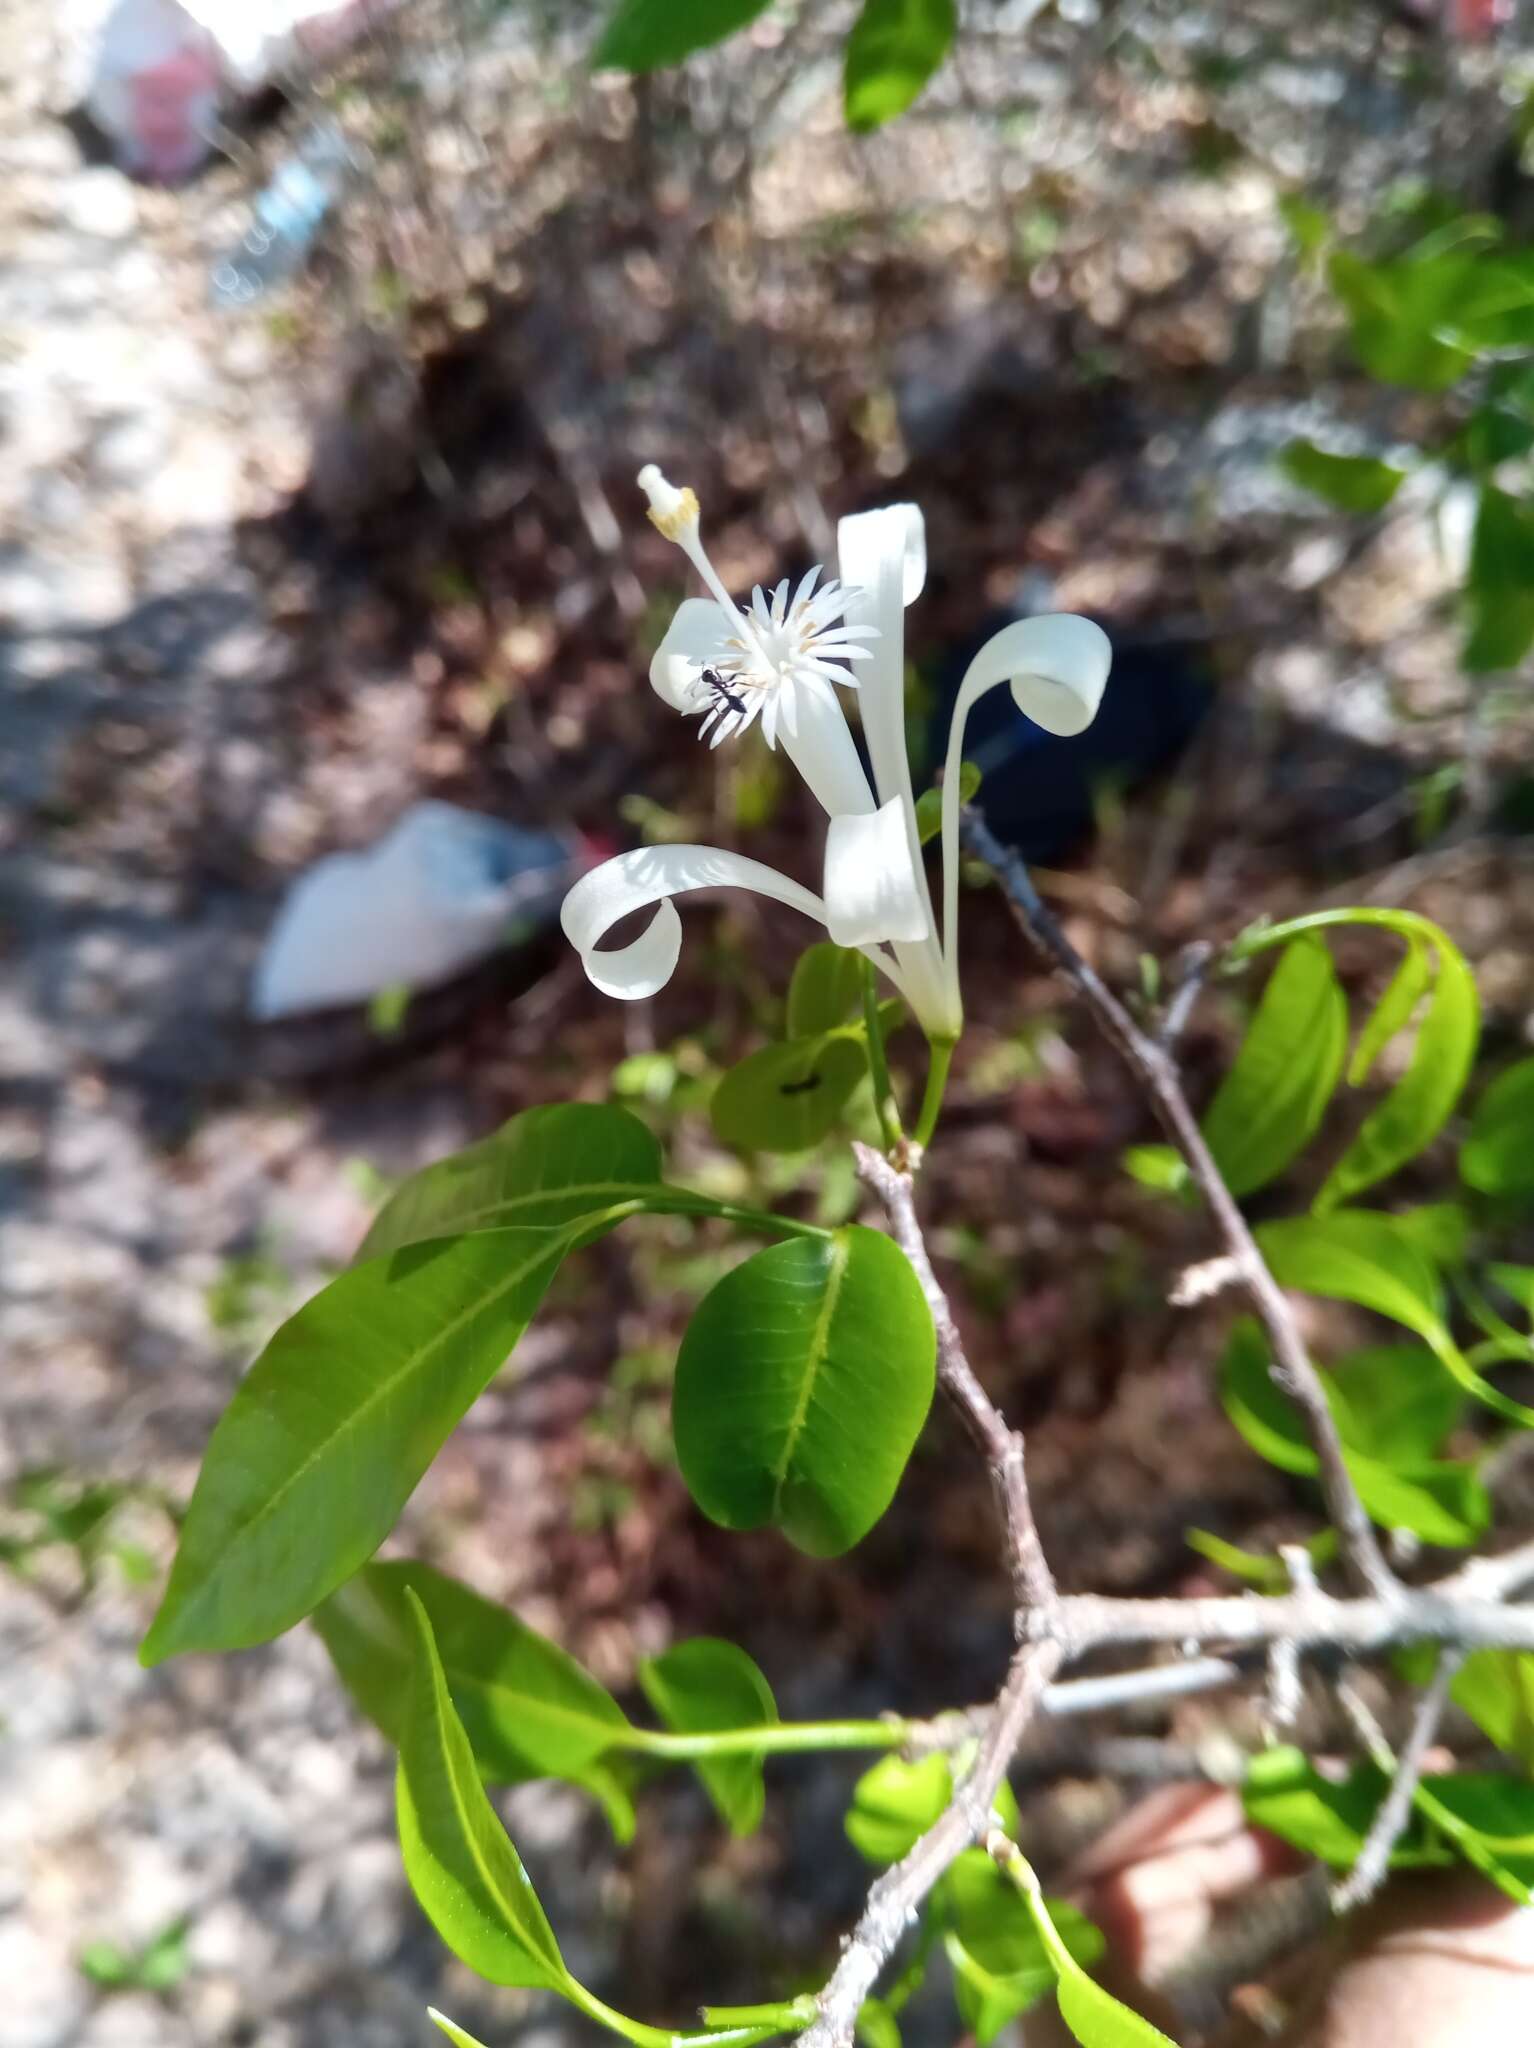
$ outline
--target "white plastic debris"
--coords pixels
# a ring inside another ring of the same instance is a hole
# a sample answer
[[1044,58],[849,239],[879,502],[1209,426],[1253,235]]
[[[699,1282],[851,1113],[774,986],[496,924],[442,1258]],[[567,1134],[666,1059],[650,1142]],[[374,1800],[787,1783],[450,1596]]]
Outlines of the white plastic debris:
[[303,875],[289,891],[258,967],[249,1004],[254,1017],[265,1020],[358,1003],[397,989],[418,990],[440,984],[486,957],[518,932],[551,917],[580,862],[570,842],[553,833],[529,832],[439,801],[413,805],[383,839],[367,853],[327,856]]
[[96,34],[84,104],[87,112],[110,142],[116,162],[133,174],[169,183],[190,176],[211,152],[220,113],[267,87],[321,66],[397,4],[398,0],[216,0],[115,0]]

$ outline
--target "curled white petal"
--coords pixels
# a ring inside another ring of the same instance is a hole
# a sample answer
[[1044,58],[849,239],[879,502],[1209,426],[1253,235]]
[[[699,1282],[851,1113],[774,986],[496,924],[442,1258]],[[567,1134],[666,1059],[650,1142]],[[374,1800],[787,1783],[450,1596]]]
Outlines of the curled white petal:
[[887,941],[918,941],[929,937],[931,927],[921,876],[910,859],[903,802],[897,796],[871,814],[833,816],[828,829],[825,864],[825,918],[832,940],[846,947],[865,947]]
[[1078,615],[1054,614],[1015,620],[986,642],[969,665],[955,710],[955,721],[982,694],[997,683],[1007,680],[1019,709],[1052,734],[1068,738],[1086,730],[1097,714],[1111,665],[1111,644],[1098,624]]
[[723,656],[730,628],[717,603],[706,598],[683,598],[652,661],[649,674],[653,689],[671,708],[688,714],[699,709],[698,680],[704,668],[717,665]]
[[1009,683],[1017,707],[1051,733],[1066,737],[1084,732],[1097,713],[1111,664],[1111,645],[1101,627],[1078,615],[1054,614],[1015,620],[986,642],[971,661],[958,692],[950,725],[942,798],[943,922],[946,979],[951,1003],[958,1002],[957,922],[959,854],[957,846],[963,737],[969,711],[978,698],[1001,683]]
[[838,574],[843,584],[869,590],[878,582],[884,563],[893,554],[901,565],[901,604],[910,605],[924,588],[927,562],[924,521],[920,508],[909,501],[842,518],[838,525]]
[[[680,955],[681,920],[670,897],[692,890],[725,886],[743,887],[775,899],[824,924],[826,911],[819,897],[766,865],[727,851],[694,844],[636,849],[611,859],[582,877],[566,895],[560,914],[564,934],[580,955],[589,980],[604,994],[631,1001],[652,995],[667,983]],[[655,915],[639,937],[619,948],[601,949],[601,940],[623,916],[655,905]]]

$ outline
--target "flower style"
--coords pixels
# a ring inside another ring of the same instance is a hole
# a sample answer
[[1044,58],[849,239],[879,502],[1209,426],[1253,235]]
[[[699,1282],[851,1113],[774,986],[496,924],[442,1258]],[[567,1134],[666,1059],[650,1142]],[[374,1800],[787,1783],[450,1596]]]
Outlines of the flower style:
[[[748,857],[704,846],[664,845],[621,854],[581,878],[565,898],[560,921],[596,988],[626,1000],[652,995],[668,981],[680,954],[681,925],[672,897],[698,887],[743,886],[796,908],[824,926],[832,941],[862,951],[897,991],[933,1043],[952,1045],[963,1025],[957,956],[960,778],[964,725],[978,697],[1005,681],[1020,710],[1054,735],[1085,731],[1098,709],[1112,657],[1106,635],[1091,620],[1063,614],[1015,620],[980,648],[963,677],[950,725],[942,800],[942,921],[937,922],[923,862],[905,734],[903,612],[925,583],[925,530],[919,508],[903,503],[841,520],[838,531],[839,581],[813,568],[791,594],[787,581],[738,608],[703,548],[696,495],[671,485],[652,464],[639,475],[655,526],[686,553],[711,595],[683,599],[650,666],[651,685],[671,708],[700,720],[711,747],[759,722],[766,743],[787,753],[828,815],[821,895]],[[609,950],[600,941],[623,916],[653,905],[655,915],[636,940]],[[836,689],[856,691],[873,780],[870,784]]]

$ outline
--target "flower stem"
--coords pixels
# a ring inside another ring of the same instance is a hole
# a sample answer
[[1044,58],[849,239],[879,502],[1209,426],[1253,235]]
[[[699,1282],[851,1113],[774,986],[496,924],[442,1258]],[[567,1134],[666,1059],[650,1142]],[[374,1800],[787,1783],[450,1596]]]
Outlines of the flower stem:
[[952,1037],[934,1037],[929,1044],[930,1059],[925,1091],[914,1136],[915,1143],[924,1148],[930,1143],[939,1118],[956,1039]]
[[839,1750],[895,1750],[911,1740],[913,1725],[892,1716],[879,1719],[776,1723],[703,1732],[679,1732],[632,1728],[614,1737],[611,1746],[670,1761],[685,1761],[731,1755],[808,1752]]
[[875,1100],[885,1152],[892,1155],[904,1139],[898,1105],[892,1089],[879,1013],[879,1004],[875,970],[872,962],[865,955],[862,960],[863,1000],[869,1062]]

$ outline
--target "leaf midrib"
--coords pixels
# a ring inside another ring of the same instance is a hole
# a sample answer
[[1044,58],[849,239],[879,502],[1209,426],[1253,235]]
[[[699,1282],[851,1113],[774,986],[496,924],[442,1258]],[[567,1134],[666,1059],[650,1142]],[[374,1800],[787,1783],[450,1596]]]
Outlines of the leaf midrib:
[[[287,1473],[275,1490],[263,1496],[254,1513],[231,1534],[218,1559],[222,1567],[235,1550],[243,1550],[295,1487],[380,1404],[460,1331],[520,1285],[551,1253],[551,1246],[543,1245],[493,1288],[483,1294],[451,1322],[405,1359],[396,1373],[378,1383],[323,1440]],[[201,1587],[185,1604],[181,1617],[183,1624],[201,1611],[216,1580],[214,1572],[205,1573]]]
[[850,1247],[846,1239],[839,1237],[833,1241],[824,1293],[811,1336],[807,1361],[793,1415],[790,1419],[781,1454],[773,1469],[774,1485],[772,1512],[774,1520],[779,1516],[787,1475],[806,1424],[813,1391],[827,1352],[829,1328],[837,1305],[850,1255]]
[[[503,1217],[506,1213],[535,1204],[592,1196],[638,1197],[660,1183],[653,1181],[607,1181],[575,1184],[563,1188],[538,1190],[498,1199],[463,1212],[438,1218],[430,1229],[423,1232],[421,1242],[439,1236],[452,1236],[471,1230],[485,1218]],[[405,1248],[411,1239],[386,1239],[386,1248],[369,1253],[371,1257],[387,1256],[390,1251]],[[511,1227],[546,1228],[552,1231],[566,1230],[577,1218],[563,1218],[556,1222]]]
[[[493,1903],[501,1909],[515,1939],[547,1967],[550,1959],[522,1928],[516,1913],[502,1896],[501,1889],[486,1860],[462,1793],[448,1737],[448,1724],[445,1709],[451,1710],[451,1698],[440,1662],[433,1656],[430,1673],[434,1730],[438,1737],[454,1811],[473,1863]],[[569,1976],[551,1932],[553,1949],[552,1972],[560,1977]],[[508,1837],[508,1847],[517,1854]]]

